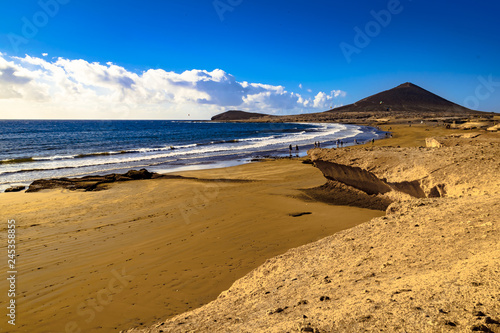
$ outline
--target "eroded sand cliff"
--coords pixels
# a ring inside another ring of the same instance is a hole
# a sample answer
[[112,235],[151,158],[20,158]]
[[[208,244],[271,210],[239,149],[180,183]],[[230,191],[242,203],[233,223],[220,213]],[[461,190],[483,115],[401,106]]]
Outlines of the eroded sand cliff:
[[[196,310],[182,314],[147,329],[131,331],[154,332],[360,332],[364,331],[411,332],[500,332],[500,214],[499,171],[500,141],[498,137],[482,135],[474,138],[437,138],[441,148],[376,148],[309,151],[311,157],[327,176],[331,187],[338,187],[388,204],[387,215],[285,253],[268,261],[237,281],[214,301]],[[419,188],[422,195],[415,196],[396,184],[411,183]]]

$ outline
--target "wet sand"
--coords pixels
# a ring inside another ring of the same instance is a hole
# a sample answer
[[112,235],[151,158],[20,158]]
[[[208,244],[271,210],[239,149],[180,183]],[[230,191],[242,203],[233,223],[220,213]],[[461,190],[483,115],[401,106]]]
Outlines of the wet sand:
[[[6,219],[16,219],[18,244],[17,323],[15,330],[3,320],[0,324],[1,331],[33,332],[107,332],[148,325],[210,302],[235,281],[270,258],[298,246],[309,243],[384,214],[384,212],[350,207],[340,207],[301,199],[299,189],[319,186],[326,181],[319,170],[298,160],[279,160],[255,163],[228,168],[185,172],[179,174],[207,179],[228,179],[239,180],[234,182],[164,179],[137,181],[115,184],[108,190],[97,192],[72,192],[65,190],[54,190],[37,193],[1,193],[0,207],[3,223],[0,238],[3,249],[6,243]],[[6,280],[0,280],[0,290],[7,290]]]

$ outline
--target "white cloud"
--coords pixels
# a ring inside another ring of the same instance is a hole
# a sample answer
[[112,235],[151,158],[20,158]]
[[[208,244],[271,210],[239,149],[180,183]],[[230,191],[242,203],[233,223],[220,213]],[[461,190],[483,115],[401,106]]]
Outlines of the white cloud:
[[44,57],[48,56],[48,53],[42,53],[43,58]]
[[315,97],[313,102],[313,106],[314,108],[325,109],[330,109],[336,106],[336,105],[332,102],[339,97],[345,97],[346,95],[347,94],[343,91],[339,90],[332,90],[329,95],[323,92],[319,92]]
[[296,93],[287,91],[284,87],[259,83],[239,82],[230,74],[220,69],[211,70],[191,70],[180,73],[170,72],[160,69],[151,69],[138,74],[127,70],[110,62],[104,64],[60,58],[53,62],[27,55],[23,57],[10,57],[0,52],[0,118],[63,118],[111,119],[130,118],[157,119],[186,119],[190,113],[192,119],[208,119],[213,115],[229,109],[239,109],[249,111],[285,114],[324,110],[330,106],[337,98],[346,96],[344,92],[336,89],[328,94],[320,92],[315,96],[306,97]]

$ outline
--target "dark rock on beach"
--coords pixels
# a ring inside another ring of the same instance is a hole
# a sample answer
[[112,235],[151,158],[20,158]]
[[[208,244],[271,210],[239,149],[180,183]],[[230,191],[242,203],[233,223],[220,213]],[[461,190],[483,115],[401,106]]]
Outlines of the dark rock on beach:
[[32,183],[26,191],[28,193],[37,192],[41,190],[60,188],[73,190],[96,191],[106,189],[105,185],[111,183],[135,180],[157,178],[161,177],[161,175],[154,173],[152,173],[145,169],[139,170],[131,170],[124,174],[112,174],[101,176],[87,176],[79,178],[68,178],[46,179],[37,180]]
[[[145,169],[142,169],[138,171],[136,170],[131,170],[127,172],[127,173],[123,175],[124,178],[137,179],[151,179],[153,175],[154,174]],[[124,180],[128,180],[130,179],[126,179]]]
[[31,193],[43,190],[60,188],[61,189],[91,191],[98,191],[107,189],[110,184],[120,182],[136,180],[159,179],[189,179],[194,181],[211,182],[224,182],[239,183],[252,182],[251,180],[231,179],[207,179],[191,177],[188,177],[177,175],[152,173],[145,169],[138,170],[131,170],[124,174],[114,174],[91,176],[87,176],[79,178],[66,178],[44,179],[37,180],[32,183],[26,191],[26,193]]
[[24,190],[27,188],[24,186],[14,186],[12,187],[11,187],[5,190],[5,193],[14,192],[19,192]]

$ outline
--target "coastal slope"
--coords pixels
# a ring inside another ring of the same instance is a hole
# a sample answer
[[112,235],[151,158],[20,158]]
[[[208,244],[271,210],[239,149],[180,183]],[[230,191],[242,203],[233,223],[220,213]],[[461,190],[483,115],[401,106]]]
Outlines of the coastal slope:
[[[382,179],[384,175],[393,175],[384,182],[419,180],[424,184],[439,183],[447,191],[438,197],[425,196],[417,198],[407,194],[393,195],[386,215],[304,246],[290,250],[283,254],[268,260],[262,265],[237,281],[214,301],[203,307],[180,315],[145,329],[133,329],[128,332],[344,332],[379,331],[432,332],[500,332],[500,231],[498,206],[500,202],[499,162],[500,138],[496,136],[460,137],[435,138],[438,148],[396,148],[394,153],[385,148],[375,147],[364,150],[343,150],[342,158],[335,150],[314,150],[311,158],[316,161],[335,162],[365,170]],[[391,164],[377,156],[389,156],[402,156]]]

